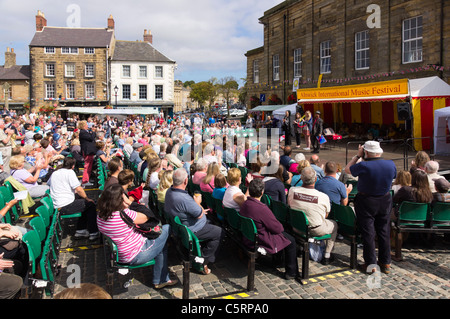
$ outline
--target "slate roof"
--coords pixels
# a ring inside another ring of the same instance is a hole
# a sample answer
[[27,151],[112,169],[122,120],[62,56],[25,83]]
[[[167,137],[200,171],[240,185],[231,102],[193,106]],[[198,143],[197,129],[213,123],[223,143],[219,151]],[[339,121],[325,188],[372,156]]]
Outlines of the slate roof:
[[103,48],[109,46],[113,37],[114,33],[113,31],[103,28],[72,28],[50,27],[44,27],[43,31],[37,31],[34,36],[29,46],[36,47],[50,46],[53,47],[86,47]]
[[125,61],[148,62],[163,62],[176,63],[164,55],[153,47],[150,43],[142,41],[129,41],[117,40],[116,42],[114,51],[112,59],[114,61]]
[[29,65],[16,65],[9,68],[4,68],[4,66],[0,66],[0,80],[29,80],[31,74]]

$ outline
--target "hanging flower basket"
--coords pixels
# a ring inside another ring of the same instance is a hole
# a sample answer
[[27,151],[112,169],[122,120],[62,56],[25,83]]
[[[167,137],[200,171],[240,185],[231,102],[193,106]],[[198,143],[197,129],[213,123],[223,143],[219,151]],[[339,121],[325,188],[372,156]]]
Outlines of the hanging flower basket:
[[288,99],[288,103],[291,104],[296,103],[297,101],[297,94],[295,93],[291,93],[293,94],[289,95]]

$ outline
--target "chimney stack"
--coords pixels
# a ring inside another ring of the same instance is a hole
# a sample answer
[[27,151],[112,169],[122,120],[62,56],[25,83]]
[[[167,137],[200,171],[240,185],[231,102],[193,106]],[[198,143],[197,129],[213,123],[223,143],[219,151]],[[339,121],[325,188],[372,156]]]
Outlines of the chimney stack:
[[146,30],[145,28],[144,33],[143,39],[144,37],[144,42],[146,42],[152,44],[153,42],[153,37],[150,30]]
[[5,51],[5,63],[4,68],[10,68],[16,65],[16,55],[13,48],[10,49],[8,46],[6,53]]
[[108,24],[108,30],[114,30],[115,28],[115,22],[112,15],[110,15],[108,19],[107,26]]
[[47,26],[47,21],[44,14],[39,10],[36,16],[36,31],[42,31],[45,26]]

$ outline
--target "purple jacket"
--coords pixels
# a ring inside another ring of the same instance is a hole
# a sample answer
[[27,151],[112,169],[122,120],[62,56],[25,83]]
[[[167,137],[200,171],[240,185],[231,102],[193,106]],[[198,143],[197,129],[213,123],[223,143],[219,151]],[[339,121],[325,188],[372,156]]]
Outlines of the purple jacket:
[[[290,241],[286,239],[282,233],[284,229],[281,223],[277,220],[272,212],[268,207],[268,206],[254,198],[248,197],[247,199],[241,207],[239,213],[241,216],[251,218],[254,222],[257,229],[258,235],[259,247],[263,247],[268,253],[273,254],[279,252],[290,244]],[[245,238],[243,238],[244,244],[251,247],[251,243]]]

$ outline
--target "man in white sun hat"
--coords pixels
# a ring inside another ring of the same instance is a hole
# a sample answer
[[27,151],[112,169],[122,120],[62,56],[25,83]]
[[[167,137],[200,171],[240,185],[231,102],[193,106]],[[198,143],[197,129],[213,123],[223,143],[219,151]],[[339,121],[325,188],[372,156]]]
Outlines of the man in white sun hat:
[[[391,260],[390,249],[390,214],[392,206],[392,198],[390,191],[393,179],[395,179],[397,172],[394,162],[390,160],[385,160],[381,157],[383,152],[379,142],[373,141],[367,141],[364,145],[360,145],[357,153],[346,166],[345,172],[359,178],[357,186],[358,192],[354,200],[354,204],[358,227],[361,233],[363,248],[363,257],[365,264],[360,267],[364,271],[370,270],[375,272],[377,261],[375,240],[377,236],[378,244],[378,264],[382,272],[389,273]],[[365,159],[357,164],[360,158]]]

